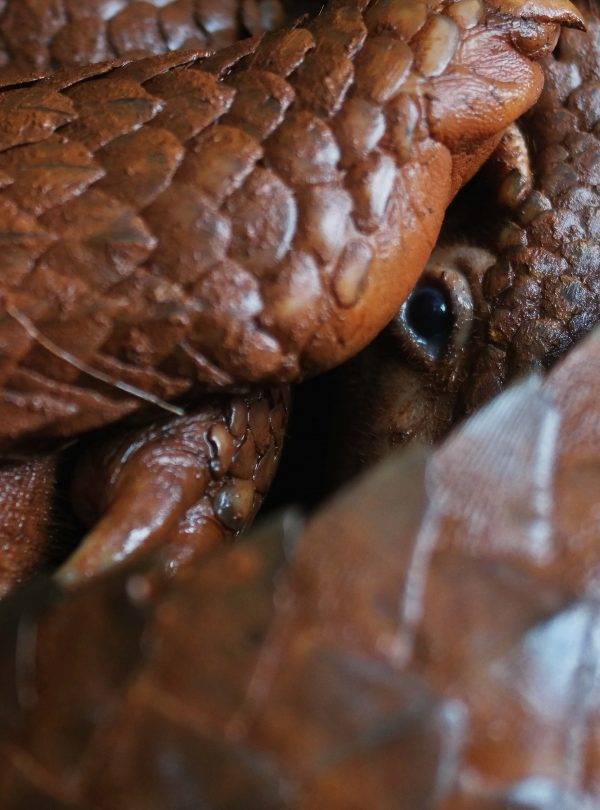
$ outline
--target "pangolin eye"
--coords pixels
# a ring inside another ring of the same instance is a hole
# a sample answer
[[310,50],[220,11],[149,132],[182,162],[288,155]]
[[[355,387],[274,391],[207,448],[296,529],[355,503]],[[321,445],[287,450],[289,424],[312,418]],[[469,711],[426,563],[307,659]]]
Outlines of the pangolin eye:
[[415,333],[417,337],[440,348],[450,335],[454,324],[454,317],[451,304],[444,289],[429,283],[422,283],[417,285],[407,300],[405,314],[407,326]]
[[387,341],[391,350],[399,353],[399,360],[406,361],[414,368],[452,375],[458,367],[463,350],[471,338],[475,322],[475,309],[484,314],[485,306],[481,293],[481,284],[487,270],[496,263],[496,258],[485,249],[459,244],[454,246],[437,248],[432,256],[421,278],[390,324],[382,339]]

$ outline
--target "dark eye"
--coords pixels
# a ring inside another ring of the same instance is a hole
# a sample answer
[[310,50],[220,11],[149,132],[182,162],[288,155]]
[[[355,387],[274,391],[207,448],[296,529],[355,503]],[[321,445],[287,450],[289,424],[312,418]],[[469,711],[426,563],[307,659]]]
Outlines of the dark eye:
[[455,315],[449,295],[445,287],[427,279],[417,285],[407,300],[401,312],[401,318],[413,342],[419,345],[424,352],[433,359],[439,357],[447,345],[455,323]]
[[454,246],[436,248],[421,278],[390,324],[383,339],[389,341],[390,349],[399,353],[399,357],[414,367],[442,374],[454,374],[464,350],[472,335],[475,321],[475,306],[474,292],[477,293],[478,311],[484,314],[486,305],[481,296],[481,283],[488,269],[495,264],[496,258],[486,250],[468,245],[458,244]]
[[406,305],[406,323],[415,332],[417,336],[427,341],[437,342],[447,339],[451,332],[454,321],[451,305],[442,289],[427,284],[417,286],[409,298]]

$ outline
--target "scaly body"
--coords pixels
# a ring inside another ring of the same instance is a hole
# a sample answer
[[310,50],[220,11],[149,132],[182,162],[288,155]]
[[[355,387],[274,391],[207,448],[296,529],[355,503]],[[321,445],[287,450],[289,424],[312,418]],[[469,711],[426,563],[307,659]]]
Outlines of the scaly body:
[[598,186],[600,158],[598,88],[600,80],[600,23],[595,4],[580,3],[587,32],[563,31],[555,52],[542,61],[546,81],[539,103],[518,123],[522,136],[513,131],[496,169],[468,194],[451,216],[422,280],[444,298],[451,315],[442,334],[428,338],[421,335],[404,308],[381,338],[350,366],[339,404],[353,403],[344,427],[344,445],[353,457],[345,459],[348,469],[354,469],[409,441],[437,442],[458,421],[498,393],[508,382],[528,372],[546,370],[600,319],[598,228],[600,209]]
[[38,806],[102,810],[177,807],[258,810],[530,810],[592,810],[600,802],[599,609],[597,586],[600,564],[598,503],[600,459],[600,337],[597,333],[555,369],[547,381],[531,380],[507,392],[474,417],[436,451],[412,451],[392,457],[339,496],[303,527],[292,513],[259,529],[254,537],[199,563],[168,592],[155,587],[150,560],[63,594],[51,580],[35,582],[0,604],[0,788],[4,810]]
[[262,38],[247,40],[205,59],[198,50],[123,64],[81,67],[1,93],[0,169],[3,234],[0,336],[0,442],[7,452],[19,452],[31,442],[63,439],[114,421],[149,403],[177,411],[168,401],[208,389],[245,390],[249,385],[286,382],[337,364],[363,347],[389,321],[420,273],[435,243],[445,210],[453,196],[495,147],[507,125],[537,100],[543,75],[534,61],[552,48],[561,22],[579,26],[579,16],[568,3],[427,3],[383,0],[369,5],[333,4],[312,21]]

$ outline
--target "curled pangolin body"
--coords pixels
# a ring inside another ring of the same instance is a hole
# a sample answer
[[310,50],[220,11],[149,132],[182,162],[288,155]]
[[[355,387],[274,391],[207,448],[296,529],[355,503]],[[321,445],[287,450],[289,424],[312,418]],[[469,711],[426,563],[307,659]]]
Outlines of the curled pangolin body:
[[532,379],[510,390],[472,418],[435,452],[420,450],[394,456],[334,500],[303,528],[292,514],[263,527],[252,539],[202,562],[169,592],[155,591],[145,568],[118,572],[65,595],[51,582],[36,582],[0,605],[0,786],[5,810],[34,806],[104,810],[176,807],[321,810],[592,810],[600,802],[598,582],[600,556],[598,543],[600,336],[597,332],[551,373],[547,381]]
[[[252,518],[276,468],[288,411],[285,392],[254,391],[239,399],[198,399],[186,416],[160,420],[153,428],[124,426],[117,437],[104,435],[78,448],[6,459],[0,471],[0,593],[37,571],[59,562],[89,528],[90,532],[75,557],[62,572],[63,579],[79,577],[157,543],[169,533],[168,550],[161,559],[169,571],[242,530]],[[110,3],[7,0],[0,15],[1,47],[0,83],[6,84],[46,70],[90,63],[126,54],[161,53],[184,45],[210,48],[231,44],[241,36],[281,24],[285,9],[281,3],[237,2],[230,5],[196,2],[149,3],[120,0]],[[269,429],[265,432],[261,412],[267,417]],[[300,5],[289,13],[300,14]],[[174,459],[185,462],[176,468]]]
[[541,70],[531,61],[552,47],[560,22],[580,24],[572,7],[565,2],[498,8],[491,3],[441,4],[432,9],[424,3],[381,0],[366,8],[334,4],[307,25],[238,44],[204,60],[191,51],[119,65],[85,66],[0,94],[0,213],[3,223],[0,391],[0,435],[5,449],[35,438],[66,436],[113,421],[139,407],[140,399],[169,399],[198,388],[234,388],[256,382],[285,381],[336,364],[366,344],[392,316],[426,262],[450,197],[492,150],[506,125],[533,103],[541,88]]
[[[247,29],[254,32],[275,23],[278,10],[263,3],[218,7],[201,2],[76,4],[60,0],[8,1],[0,19],[6,57],[17,57],[2,69],[5,85],[21,73],[74,64],[84,67],[5,91],[0,97],[0,209],[3,225],[0,337],[0,439],[11,452],[32,440],[66,436],[116,420],[148,399],[153,402],[205,387],[234,387],[265,379],[280,381],[339,362],[365,343],[390,317],[428,255],[450,196],[493,147],[504,125],[533,101],[541,75],[526,55],[539,56],[555,38],[557,21],[578,22],[569,5],[499,7],[468,1],[431,8],[422,3],[384,2],[366,8],[337,5],[311,23],[203,60],[198,55]],[[156,434],[139,453],[144,431],[129,439],[133,448],[112,459],[111,445],[96,450],[89,467],[120,469],[118,480],[130,482],[136,469],[150,486],[130,485],[98,495],[107,510],[64,575],[86,574],[171,532],[179,520],[185,524],[185,556],[213,544],[220,516],[206,513],[198,466],[208,445],[211,417],[217,430],[227,419],[227,404],[217,415],[210,408],[172,423],[200,441],[185,482],[167,460],[177,452],[163,435],[164,462],[156,473]],[[25,461],[2,499],[6,584],[42,563],[56,531],[54,510],[31,509],[26,519],[40,543],[19,544],[22,523],[39,484],[39,471]],[[158,53],[186,43],[195,52],[116,66],[91,67],[86,62],[143,50]],[[244,503],[254,512],[267,466],[259,452],[244,480]],[[50,471],[43,492],[51,492],[57,457],[40,460]],[[271,450],[278,456],[284,420],[278,417]],[[191,492],[197,495],[194,530],[186,517]],[[487,63],[489,48],[503,55],[492,71]]]
[[412,440],[438,441],[452,424],[498,393],[509,380],[533,370],[544,371],[600,320],[598,164],[600,159],[598,86],[600,81],[600,23],[596,4],[579,3],[588,31],[562,31],[556,51],[542,61],[546,84],[537,105],[520,120],[521,138],[513,130],[495,167],[495,189],[482,181],[451,219],[425,273],[426,283],[439,283],[455,313],[455,329],[447,335],[444,350],[434,357],[426,352],[402,313],[385,335],[352,365],[343,399],[353,402],[348,428],[359,424],[355,443],[345,436],[344,445],[353,449],[353,467],[377,458],[394,446]]

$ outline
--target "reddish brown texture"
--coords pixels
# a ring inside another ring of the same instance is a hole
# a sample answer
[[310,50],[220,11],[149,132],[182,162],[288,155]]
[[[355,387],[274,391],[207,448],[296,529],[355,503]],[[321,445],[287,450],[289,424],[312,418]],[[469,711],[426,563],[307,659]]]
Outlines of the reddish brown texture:
[[444,290],[455,317],[455,327],[435,357],[406,321],[406,309],[402,310],[384,336],[349,368],[347,387],[340,399],[341,410],[349,403],[347,429],[342,442],[353,457],[347,465],[358,466],[380,456],[394,446],[413,440],[438,441],[451,425],[497,394],[508,381],[531,370],[545,371],[599,320],[600,313],[598,164],[600,160],[598,88],[600,80],[600,23],[596,4],[580,2],[587,32],[563,31],[556,52],[542,61],[546,83],[539,102],[520,122],[521,137],[512,130],[490,170],[450,214],[440,242],[424,274],[424,281],[434,281]]
[[268,490],[277,468],[287,419],[288,399],[286,391],[275,390],[226,400],[222,398],[191,408],[187,416],[154,421],[149,427],[133,430],[120,426],[83,444],[71,474],[71,506],[87,527],[92,527],[77,550],[68,559],[59,572],[61,581],[73,584],[153,548],[161,548],[161,565],[169,575],[237,535],[250,525]]
[[[556,35],[556,22],[577,22],[568,4],[508,11],[517,21],[473,2],[449,6],[441,17],[422,4],[376,3],[363,18],[356,7],[335,7],[311,24],[263,42],[248,41],[203,62],[199,51],[117,67],[90,67],[87,62],[144,51],[159,53],[183,44],[218,46],[248,30],[255,32],[278,23],[283,9],[269,4],[137,3],[74,4],[65,0],[6,2],[0,22],[6,46],[5,84],[21,73],[77,64],[80,70],[4,92],[0,98],[0,206],[4,223],[3,296],[0,428],[6,448],[42,438],[65,436],[113,421],[148,399],[155,403],[199,387],[232,387],[263,379],[278,380],[336,363],[365,343],[389,317],[431,248],[443,210],[451,195],[493,147],[504,124],[532,101],[539,88],[539,75],[524,55],[538,55]],[[204,458],[210,419],[186,417],[147,437],[149,443],[120,476],[119,495],[100,489],[95,515],[100,521],[69,568],[88,573],[166,535],[181,520],[182,555],[200,552],[224,533],[212,517],[216,494],[204,497],[209,472],[198,466]],[[238,504],[244,518],[256,509],[253,474],[264,489],[275,464],[249,453],[245,480],[229,482],[222,497]],[[35,511],[39,556],[53,498],[66,498],[51,474],[43,486],[49,512]],[[169,431],[185,433],[185,473],[167,460],[183,452]],[[486,51],[495,42],[498,52],[498,72],[487,76]],[[16,541],[19,523],[30,518],[11,514],[4,531]],[[34,558],[7,551],[23,571],[34,567]],[[402,253],[407,273],[398,274],[395,258]],[[117,450],[111,445],[97,451],[102,458]],[[499,88],[503,105],[488,95]]]
[[63,67],[82,66],[129,54],[153,53],[160,54],[183,48],[204,48],[207,52],[233,43],[242,37],[281,27],[288,13],[296,17],[306,9],[301,4],[289,5],[278,0],[140,0],[5,0],[0,7],[0,82],[7,83],[25,76],[51,72]]
[[599,803],[598,626],[598,475],[600,468],[600,336],[597,332],[551,373],[547,381],[532,378],[507,392],[473,417],[436,451],[414,450],[395,455],[335,499],[304,527],[292,512],[261,527],[252,539],[202,561],[169,590],[157,589],[146,566],[101,578],[65,595],[47,582],[35,582],[0,605],[1,787],[5,810],[29,805],[104,809],[204,806],[211,810],[275,808],[346,810],[591,810]]
[[47,455],[35,455],[25,459],[5,459],[0,465],[0,512],[1,516],[0,535],[0,595],[10,587],[25,579],[36,571],[48,565],[64,540],[65,527],[61,514],[61,502],[57,497],[59,453]]
[[[161,571],[170,576],[216,547],[229,542],[249,526],[259,508],[277,469],[287,421],[288,401],[287,391],[275,389],[235,397],[205,398],[188,409],[186,416],[148,420],[142,425],[120,425],[83,440],[63,452],[5,461],[0,471],[0,507],[2,518],[0,533],[0,595],[39,570],[47,570],[62,561],[59,577],[70,585],[157,547],[161,549]],[[80,545],[70,553],[77,539]]]
[[[577,17],[567,2],[514,16],[477,4],[455,22],[444,4],[431,13],[424,5],[379,1],[363,13],[355,6],[332,6],[308,25],[237,45],[203,61],[195,53],[168,55],[120,66],[86,67],[0,94],[0,173],[4,230],[2,259],[3,297],[0,427],[5,448],[34,438],[65,436],[110,422],[139,407],[144,396],[169,399],[195,387],[233,388],[251,382],[285,380],[335,364],[357,351],[387,322],[412,285],[433,246],[444,210],[455,188],[474,171],[499,138],[502,129],[536,99],[542,76],[528,56],[542,54],[561,21],[577,25]],[[348,110],[365,121],[365,128],[347,125]]]
[[[124,457],[130,457],[132,445],[138,448],[134,462],[128,461],[128,475],[111,473],[120,482],[137,470],[141,476],[135,487],[119,485],[117,496],[106,479],[102,483],[111,491],[101,491],[96,471],[88,473],[90,491],[101,505],[84,522],[88,527],[99,521],[70,568],[85,566],[88,572],[112,551],[114,562],[172,531],[168,570],[175,570],[182,561],[239,532],[255,511],[275,469],[285,422],[282,395],[273,392],[271,415],[275,418],[271,443],[267,448],[253,445],[251,430],[243,449],[244,467],[237,477],[222,479],[207,467],[183,501],[174,494],[190,487],[194,479],[190,467],[208,461],[207,437],[222,426],[230,407],[243,410],[257,395],[209,407],[203,402],[189,416],[147,431],[130,431],[120,439]],[[205,45],[207,51],[282,23],[285,9],[280,2],[236,2],[229,5],[201,2],[150,3],[121,0],[107,3],[60,0],[8,0],[0,9],[0,28],[4,45],[0,81],[4,85],[24,75],[143,51],[161,53],[180,46]],[[65,457],[59,453],[7,460],[2,468],[0,574],[0,591],[5,591],[22,578],[63,558],[82,530],[72,511],[80,511],[68,495],[68,475],[58,475],[57,468],[66,469],[78,451],[71,448]],[[90,168],[90,157],[81,146],[65,147],[59,140],[28,152],[37,168],[55,160],[55,177],[75,195],[84,185],[78,183],[77,173],[99,180],[103,171]],[[134,143],[140,155],[132,156],[128,139],[118,139],[106,155],[123,174],[142,172],[147,157],[171,146],[167,133],[150,130]],[[44,195],[60,192],[56,184],[44,189],[44,180],[29,166],[21,169],[33,183],[18,203],[39,212],[45,209]],[[167,463],[174,451],[174,436],[185,434],[189,462],[185,472]],[[104,449],[97,444],[93,460],[86,455],[88,470],[94,462],[105,468],[107,455],[117,452],[107,436]],[[147,179],[148,194],[163,168],[158,164]],[[288,10],[292,17],[303,11],[299,4]],[[217,504],[222,515],[229,511],[224,523],[214,512]],[[71,475],[80,479],[80,461]],[[21,158],[16,150],[13,166],[19,165]],[[179,538],[172,536],[179,519]],[[199,446],[192,447],[192,433]],[[121,469],[115,458],[109,463]],[[163,435],[163,446],[155,447]]]
[[[593,339],[549,379],[516,389],[468,424],[435,454],[414,454],[390,461],[302,529],[291,517],[260,532],[253,543],[214,555],[165,594],[143,568],[101,579],[67,597],[40,581],[0,605],[1,793],[5,807],[118,808],[204,805],[214,808],[493,810],[529,807],[592,808],[597,801],[597,579],[598,339]],[[332,287],[338,305],[352,308],[368,254],[363,244],[342,247],[323,237],[323,223],[333,210],[367,235],[387,216],[369,190],[386,188],[397,171],[386,148],[374,154],[383,115],[396,122],[392,152],[414,158],[409,126],[415,109],[407,93],[387,105],[386,86],[402,81],[403,42],[379,35],[355,60],[354,85],[369,96],[352,96],[339,125],[352,198],[333,184],[327,125],[299,112],[287,133],[271,100],[290,104],[289,83],[260,76],[264,105],[257,113],[255,65],[238,76],[237,95],[224,120],[184,155],[182,140],[190,136],[187,96],[175,111],[154,109],[156,83],[185,75],[197,91],[193,69],[152,79],[152,94],[129,74],[107,74],[118,87],[110,116],[96,109],[104,90],[90,82],[38,101],[41,115],[28,109],[18,122],[40,140],[2,165],[15,227],[27,242],[7,254],[16,279],[28,248],[53,255],[54,265],[27,269],[47,284],[34,303],[43,310],[62,263],[72,259],[78,271],[55,299],[77,307],[96,261],[117,278],[146,248],[162,271],[171,259],[178,283],[192,283],[192,262],[223,262],[218,228],[231,224],[231,255],[249,271],[244,277],[227,266],[217,281],[201,279],[203,294],[248,316],[257,287],[248,282],[277,261],[292,198],[302,213],[294,239],[325,264],[344,250]],[[88,458],[82,483],[89,509],[90,484],[101,467],[100,513],[111,498],[121,549],[130,514],[156,496],[170,521],[209,481],[193,452],[239,475],[234,453],[237,417],[216,435],[214,412],[206,423],[190,415],[98,447]],[[498,140],[496,132],[461,146],[454,128],[474,102],[465,91],[465,110],[432,96],[448,127],[439,137],[456,150],[445,180],[449,195]],[[455,29],[440,16],[429,19],[412,50],[419,71],[444,75]],[[280,294],[292,341],[302,344],[308,324],[295,316],[297,290],[312,301],[311,266],[305,259],[299,270],[266,279]],[[65,124],[69,145],[45,131],[48,105],[74,97],[90,118]],[[102,335],[102,311],[56,326],[50,340],[74,342],[79,356],[90,333]],[[302,105],[319,110],[348,79],[348,68],[331,59],[329,86],[303,86]],[[279,171],[294,192],[266,164],[241,179],[246,163],[259,160],[256,144],[274,131]],[[303,189],[304,143],[300,130],[319,143],[319,183]],[[181,227],[173,210],[188,212],[164,179],[185,165],[192,212]],[[158,351],[141,328],[117,336],[137,360]],[[146,460],[169,462],[176,456],[189,464],[180,492],[172,488],[181,468],[174,466],[163,480]],[[257,450],[274,437],[263,408],[248,424]],[[48,348],[47,331],[31,329],[34,319],[8,301],[7,315]],[[71,234],[61,245],[45,246],[46,234],[26,230],[42,221]],[[531,52],[552,36],[524,22],[520,45]],[[82,384],[78,377],[46,386],[57,402]],[[476,4],[451,5],[447,16],[467,27]],[[24,365],[61,378],[63,365],[28,357]],[[64,174],[43,185],[35,167],[57,162]],[[155,248],[147,224],[158,192],[152,227],[173,226]],[[123,118],[154,114],[149,126],[122,132]],[[269,216],[253,219],[259,193],[275,200]],[[92,226],[73,195],[81,190],[94,202]],[[417,25],[420,11],[403,5],[398,25]],[[107,222],[114,228],[114,254],[100,249]],[[57,216],[51,199],[64,194],[74,207]],[[144,215],[120,219],[115,199]],[[101,412],[109,390],[86,391]],[[219,350],[240,349],[238,326]],[[258,362],[249,344],[232,363]],[[69,245],[86,226],[93,235],[83,247]],[[199,253],[178,251],[197,231]],[[205,204],[208,194],[222,205],[217,214]],[[170,337],[165,327],[155,338],[168,348]],[[219,54],[209,65],[222,68],[230,58]],[[222,313],[202,313],[213,328]],[[31,386],[36,375],[11,371]],[[154,368],[134,384],[157,380]],[[217,371],[196,358],[207,378]],[[270,56],[281,66],[290,52]],[[9,185],[17,170],[29,178]],[[135,97],[123,111],[123,91]],[[221,297],[226,281],[233,296]]]

